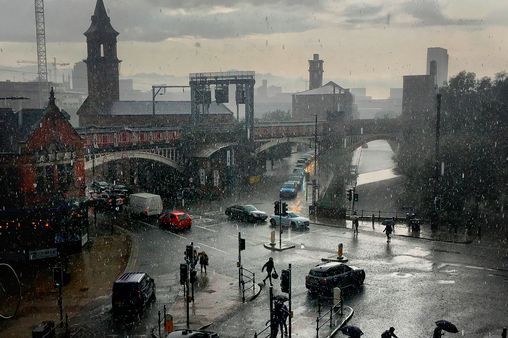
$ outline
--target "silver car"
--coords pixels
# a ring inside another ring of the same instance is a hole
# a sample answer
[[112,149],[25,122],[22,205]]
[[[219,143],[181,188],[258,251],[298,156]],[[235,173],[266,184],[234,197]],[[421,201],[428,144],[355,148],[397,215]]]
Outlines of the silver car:
[[282,221],[282,227],[287,228],[291,227],[293,229],[298,229],[303,230],[308,229],[310,223],[308,218],[299,215],[295,213],[290,211],[285,215],[272,215],[270,218],[270,225],[273,227],[279,226]]

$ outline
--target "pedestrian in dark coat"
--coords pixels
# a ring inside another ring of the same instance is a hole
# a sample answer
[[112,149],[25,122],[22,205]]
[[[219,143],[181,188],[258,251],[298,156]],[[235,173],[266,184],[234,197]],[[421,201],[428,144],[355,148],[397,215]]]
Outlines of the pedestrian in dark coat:
[[199,261],[201,269],[201,274],[203,271],[203,267],[206,275],[207,272],[208,258],[206,252],[202,251],[199,255]]
[[438,327],[436,327],[433,333],[433,338],[441,338],[443,336],[442,329]]
[[263,284],[266,285],[266,279],[269,279],[270,285],[273,286],[272,281],[272,271],[274,271],[276,272],[274,265],[273,259],[271,256],[268,261],[264,264],[261,271],[263,272],[266,267],[267,275],[263,280]]
[[387,242],[390,242],[390,236],[392,232],[392,226],[390,222],[388,223],[387,223],[384,230],[382,231],[386,233],[387,238]]
[[390,327],[390,329],[383,332],[383,335],[382,333],[381,338],[392,338],[390,337],[398,338],[394,333],[395,329],[394,327]]

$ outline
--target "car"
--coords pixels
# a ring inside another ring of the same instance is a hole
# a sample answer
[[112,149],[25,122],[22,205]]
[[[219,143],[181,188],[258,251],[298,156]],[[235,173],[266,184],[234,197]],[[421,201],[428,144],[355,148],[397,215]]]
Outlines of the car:
[[133,215],[137,215],[147,217],[158,216],[162,213],[163,209],[163,204],[160,195],[153,194],[149,193],[136,193],[128,196],[129,203],[128,208],[129,213]]
[[208,331],[198,330],[182,329],[184,330],[177,330],[170,333],[165,337],[167,338],[219,338],[219,336],[217,333]]
[[234,205],[226,208],[225,213],[228,217],[245,221],[254,222],[260,221],[262,222],[267,220],[268,216],[265,212],[258,210],[255,206],[251,205]]
[[156,299],[156,288],[155,281],[146,272],[125,272],[114,282],[112,290],[112,309],[113,315],[127,314],[138,313],[136,314],[142,313],[148,304]]
[[281,186],[279,194],[280,198],[295,198],[297,195],[297,191],[298,191],[297,187],[297,183],[294,181],[287,181]]
[[295,166],[296,169],[304,169],[306,168],[306,164],[304,163],[297,163]]
[[304,176],[296,175],[292,175],[289,177],[289,181],[294,181],[298,183],[298,189],[301,189],[303,186],[304,180]]
[[282,227],[290,227],[294,229],[308,229],[310,222],[308,218],[299,215],[291,211],[290,211],[285,215],[272,215],[270,218],[270,225],[273,227],[279,226],[282,222]]
[[98,181],[100,182],[94,181],[90,186],[91,190],[92,190],[98,193],[102,192],[109,189],[110,188],[110,184],[104,181]]
[[301,157],[301,159],[300,157],[297,161],[297,164],[302,164],[300,165],[306,166],[308,162],[308,159],[306,158]]
[[310,270],[305,280],[305,285],[309,292],[315,294],[329,295],[333,293],[333,288],[338,287],[342,289],[350,288],[351,287],[358,288],[364,283],[365,277],[365,271],[356,267],[347,265],[339,262],[328,262],[326,263],[320,264]]
[[162,227],[169,227],[175,229],[190,229],[192,225],[192,218],[188,214],[183,211],[177,210],[170,211],[166,210],[167,211],[163,211],[159,217],[159,225]]
[[305,177],[306,173],[305,174],[305,169],[303,168],[294,168],[292,172],[292,175],[298,175],[304,177]]

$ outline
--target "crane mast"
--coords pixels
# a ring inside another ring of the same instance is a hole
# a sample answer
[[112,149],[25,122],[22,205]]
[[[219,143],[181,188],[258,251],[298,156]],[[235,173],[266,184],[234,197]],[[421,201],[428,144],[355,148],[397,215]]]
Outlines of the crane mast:
[[43,82],[47,82],[48,80],[47,60],[46,55],[46,39],[45,30],[44,7],[44,0],[35,0],[35,10],[36,32],[37,51],[38,77],[39,81]]

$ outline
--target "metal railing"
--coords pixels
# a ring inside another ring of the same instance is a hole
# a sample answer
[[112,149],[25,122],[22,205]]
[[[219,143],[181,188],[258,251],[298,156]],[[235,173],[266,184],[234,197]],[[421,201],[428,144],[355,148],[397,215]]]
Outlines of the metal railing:
[[242,298],[242,302],[245,303],[245,292],[251,289],[252,289],[253,293],[254,296],[255,292],[255,273],[247,269],[240,265],[241,284]]
[[[267,338],[271,336],[271,326],[267,324],[265,328],[261,331],[259,333],[257,332],[254,333],[254,338]],[[269,330],[268,334],[266,336],[266,331]]]
[[333,326],[333,317],[338,311],[341,318],[343,315],[343,299],[341,298],[339,302],[335,304],[330,305],[330,309],[326,312],[322,314],[321,313],[321,305],[322,304],[318,303],[318,315],[316,319],[316,338],[319,338],[319,330],[328,323],[331,329]]

